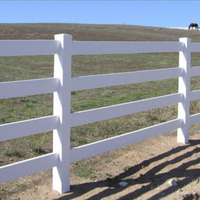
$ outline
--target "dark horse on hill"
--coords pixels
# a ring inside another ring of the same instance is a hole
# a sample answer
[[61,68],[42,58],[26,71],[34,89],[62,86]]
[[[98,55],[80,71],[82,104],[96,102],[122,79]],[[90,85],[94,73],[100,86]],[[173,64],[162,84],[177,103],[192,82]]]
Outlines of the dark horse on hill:
[[198,24],[196,23],[191,23],[188,28],[189,29],[195,27],[195,29],[198,29]]

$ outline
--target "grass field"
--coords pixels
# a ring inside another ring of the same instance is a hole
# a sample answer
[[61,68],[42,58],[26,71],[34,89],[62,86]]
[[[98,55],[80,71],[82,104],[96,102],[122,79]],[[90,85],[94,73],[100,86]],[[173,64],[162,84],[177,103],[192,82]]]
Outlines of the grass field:
[[[187,37],[191,38],[193,42],[200,42],[200,31],[191,31],[170,29],[149,27],[118,25],[92,25],[70,24],[0,24],[0,40],[15,39],[54,39],[54,34],[64,33],[73,35],[73,40],[110,41],[178,41],[180,37]],[[114,55],[72,56],[72,77],[79,76],[145,70],[178,67],[178,53],[161,53],[157,54],[136,54]],[[73,112],[105,106],[128,102],[165,95],[178,92],[178,79],[166,80],[104,88],[72,92],[72,100],[71,111]],[[177,118],[177,105],[173,105],[132,115],[72,128],[71,133],[71,147],[73,147],[107,138]],[[21,56],[19,57],[0,57],[0,82],[53,77],[53,56]],[[44,116],[52,115],[53,109],[53,94],[45,94],[0,100],[0,124],[2,124]],[[4,165],[35,156],[50,152],[52,151],[52,133],[48,132],[27,137],[5,142],[1,142],[0,149],[0,166]],[[196,90],[200,88],[199,76],[191,79],[191,90]],[[200,101],[195,101],[191,103],[191,115],[200,111],[199,107]],[[199,53],[192,53],[192,66],[200,66]]]
[[[69,24],[0,24],[0,39],[53,39],[55,34],[62,33],[71,34],[74,40],[111,40],[118,41],[122,40],[127,41],[131,40],[136,41],[168,41],[178,41],[180,37],[190,37],[194,41],[198,42],[197,35],[199,31],[190,31],[148,27],[111,25],[91,25]],[[110,55],[72,56],[72,77],[79,76],[145,70],[178,67],[178,53],[160,53],[156,54],[132,54]],[[178,79],[166,80],[104,88],[72,92],[72,100],[71,111],[73,112],[105,106],[117,104],[169,94],[178,92]],[[114,136],[169,120],[177,118],[177,105],[173,105],[166,107],[152,110],[132,115],[72,128],[71,133],[71,145],[72,147]],[[53,77],[53,56],[22,56],[18,57],[0,57],[0,82]],[[28,96],[11,99],[4,99],[0,100],[0,122],[1,124],[50,115],[53,113],[52,103],[53,94]],[[2,151],[6,157],[8,151],[13,152],[17,151],[22,158],[27,158],[23,151],[29,152],[28,156],[33,156],[32,151],[35,153],[45,153],[45,146],[48,146],[48,151],[51,151],[52,137],[51,133],[40,134],[18,139],[13,147],[3,147],[8,146],[11,141],[12,145],[15,140],[2,143],[0,148],[7,149]],[[199,54],[197,53],[192,55],[192,63],[196,66],[200,65]],[[199,78],[193,78],[190,86],[194,89],[199,89]],[[196,101],[191,103],[191,113],[198,112],[196,105],[200,103]],[[8,164],[3,157],[1,165]]]

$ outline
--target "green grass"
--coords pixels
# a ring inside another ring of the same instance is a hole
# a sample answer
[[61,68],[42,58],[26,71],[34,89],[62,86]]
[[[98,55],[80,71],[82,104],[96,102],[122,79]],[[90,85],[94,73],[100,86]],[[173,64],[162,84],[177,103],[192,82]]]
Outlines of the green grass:
[[11,156],[12,154],[12,152],[10,150],[6,150],[4,154],[6,156]]
[[128,102],[144,99],[151,98],[163,95],[167,95],[173,93],[177,93],[178,89],[177,85],[178,83],[178,79],[173,79],[171,80],[166,80],[150,82],[138,84],[133,84],[129,85],[112,87],[100,89],[96,89],[85,91],[77,92],[76,94],[72,95],[72,108],[72,112],[83,110],[100,107],[123,103]]
[[[178,92],[178,79],[172,79],[170,80],[165,80],[142,83],[95,89],[72,92],[71,112],[75,112],[90,109],[145,99]],[[114,73],[130,71],[147,70],[161,68],[169,68],[178,66],[178,54],[141,54],[109,55],[81,56],[73,56],[72,69],[72,76]],[[123,117],[73,128],[71,131],[71,147],[86,144],[95,141],[121,134],[165,121],[172,118],[176,118],[178,112],[172,112],[173,115],[170,114],[170,109],[167,108],[163,108]],[[45,94],[43,95],[38,95],[7,99],[1,100],[0,107],[1,111],[0,116],[0,124],[7,123],[34,118],[41,117],[53,114],[53,94]],[[52,77],[53,71],[52,64],[53,66],[53,60],[49,57],[35,56],[33,57],[22,57],[18,60],[15,58],[11,57],[8,68],[13,65],[11,63],[18,65],[19,61],[20,68],[18,72],[15,71],[19,76],[17,80],[22,78],[21,70],[27,71],[23,75],[23,80],[35,78],[35,74],[38,74],[38,78]],[[37,141],[38,137],[34,135],[29,137],[27,144],[32,150],[34,152],[41,152],[41,144],[28,144],[31,141]],[[9,76],[7,81],[14,78],[14,74],[7,72],[3,72]],[[168,112],[168,119],[162,114]],[[193,81],[198,83],[198,80]]]
[[21,157],[21,155],[19,151],[15,149],[13,152],[9,150],[6,150],[4,153],[5,156],[9,157],[13,156],[17,157]]
[[[36,23],[35,26],[22,24],[20,25],[6,25],[12,30],[24,34],[19,34],[17,39],[53,39],[54,34],[65,32],[73,35],[73,40],[89,40],[142,41],[152,41],[157,40],[164,41],[168,40],[177,42],[179,37],[189,37],[200,43],[195,31],[186,31],[134,26],[81,25],[65,24],[66,25],[59,24],[55,26],[50,24],[41,25]],[[81,76],[126,72],[145,70],[161,69],[178,67],[178,53],[160,53],[156,54],[131,54],[109,55],[100,55],[72,56],[72,77]],[[124,85],[120,86],[79,91],[72,92],[71,101],[71,112],[75,112],[79,111],[107,106],[160,96],[178,92],[178,79],[169,79],[171,80],[154,81],[145,83]],[[76,127],[71,129],[71,147],[87,144],[92,142],[119,135],[142,128],[177,118],[177,105],[173,105],[166,107],[117,118]],[[49,56],[36,56],[0,57],[0,82],[14,81],[45,78],[53,77],[54,65],[53,55]],[[44,94],[42,95],[36,95],[0,100],[0,124],[4,124],[24,120],[46,116],[53,114],[53,94]],[[16,149],[22,148],[25,151],[36,153],[44,153],[45,148],[52,152],[52,134],[42,133],[35,135],[19,139],[13,141],[12,145],[16,145]],[[195,77],[191,79],[191,90],[200,89],[200,84],[199,77]],[[199,53],[192,53],[192,66],[200,66]],[[191,113],[194,114],[200,111],[199,101],[195,101],[191,103]],[[7,153],[9,156],[9,150],[12,155],[14,151],[10,145],[11,141],[1,143],[2,149],[6,144],[9,148]],[[17,35],[8,33],[4,37],[8,39],[16,39]],[[34,154],[27,153],[27,156],[19,151],[25,157],[30,157]],[[4,33],[4,25],[0,25],[0,31]],[[21,147],[22,143],[25,147]]]
[[31,152],[38,153],[42,153],[45,151],[42,148],[47,138],[48,134],[46,133],[42,133],[38,134],[29,136],[23,138],[23,142],[33,151]]
[[80,177],[87,178],[91,176],[92,176],[92,171],[85,167],[81,167],[77,168],[77,170],[75,172],[76,175]]
[[15,56],[17,57],[11,56],[13,57],[0,57],[0,70],[4,73],[0,73],[0,82],[12,81],[23,80],[40,78],[45,78],[52,77],[53,75],[53,56]]
[[98,55],[76,56],[72,56],[72,66],[73,64],[72,72],[72,76],[92,75],[105,73],[104,74],[120,72],[122,72],[144,70],[158,69],[176,67],[178,66],[178,53],[160,53],[156,54],[130,54]]

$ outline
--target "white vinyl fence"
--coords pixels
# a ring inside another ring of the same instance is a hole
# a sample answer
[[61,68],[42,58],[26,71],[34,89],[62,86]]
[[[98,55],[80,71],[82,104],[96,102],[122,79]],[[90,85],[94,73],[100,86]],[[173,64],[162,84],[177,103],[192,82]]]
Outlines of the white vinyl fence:
[[[72,41],[72,36],[64,34],[55,35],[55,40],[4,41],[0,41],[0,56],[41,55],[54,55],[54,77],[45,79],[21,81],[7,82],[0,83],[0,99],[47,93],[54,93],[54,106],[53,116],[48,116],[40,118],[23,121],[0,125],[0,141],[4,141],[39,133],[53,130],[53,153],[48,154],[16,163],[0,167],[0,183],[6,182],[17,178],[48,169],[53,168],[53,189],[61,193],[66,192],[70,190],[70,163],[74,162],[100,154],[156,136],[176,129],[178,133],[177,142],[188,143],[189,137],[189,126],[200,122],[200,114],[189,116],[189,109],[190,101],[200,99],[200,91],[190,91],[190,76],[200,76],[200,67],[191,67],[191,52],[200,52],[200,43],[192,43],[190,39],[186,38],[182,38],[176,42],[124,42],[80,41]],[[157,52],[179,52],[179,66],[175,68],[131,72],[101,75],[75,77],[71,78],[71,55],[104,54],[148,53],[155,53]],[[70,112],[71,102],[71,92],[73,91],[135,83],[167,79],[179,78],[179,93],[138,101],[72,113]],[[82,146],[70,149],[70,128],[90,123],[122,116],[170,105],[178,103],[178,114],[177,119],[118,136]]]

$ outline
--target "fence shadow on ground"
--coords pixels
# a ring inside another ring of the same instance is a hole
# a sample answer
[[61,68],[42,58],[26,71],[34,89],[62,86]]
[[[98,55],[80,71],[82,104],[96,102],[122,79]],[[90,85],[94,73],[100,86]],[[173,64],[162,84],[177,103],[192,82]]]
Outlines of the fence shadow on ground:
[[[200,150],[199,143],[200,145],[200,140],[190,140],[189,144],[176,147],[164,153],[142,162],[128,169],[124,172],[112,178],[96,182],[85,183],[83,184],[71,185],[71,189],[70,193],[65,196],[59,198],[56,200],[63,200],[72,199],[80,197],[85,194],[97,188],[108,187],[99,193],[87,198],[87,200],[94,200],[109,197],[122,191],[127,189],[135,184],[146,184],[143,186],[117,199],[121,200],[126,199],[133,199],[137,198],[156,187],[166,182],[166,177],[168,179],[176,177],[178,178],[185,177],[185,178],[179,181],[177,187],[169,187],[166,189],[158,192],[157,194],[150,197],[149,200],[159,199],[162,195],[166,196],[174,192],[192,182],[187,180],[189,176],[191,181],[199,177],[200,177],[200,169],[187,169],[193,165],[200,163],[200,158],[193,159],[185,161],[184,160],[199,152]],[[173,159],[161,163],[156,166],[145,173],[140,175],[139,177],[135,179],[133,178],[124,180],[129,184],[125,187],[119,187],[119,182],[124,179],[139,172],[143,168],[154,162],[157,162],[164,159],[173,154],[179,154]],[[178,167],[164,173],[159,173],[162,169],[168,165],[180,163]],[[188,149],[187,153],[183,152]]]

